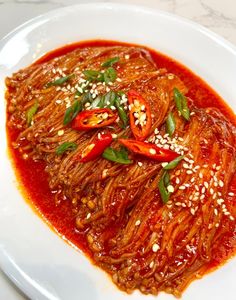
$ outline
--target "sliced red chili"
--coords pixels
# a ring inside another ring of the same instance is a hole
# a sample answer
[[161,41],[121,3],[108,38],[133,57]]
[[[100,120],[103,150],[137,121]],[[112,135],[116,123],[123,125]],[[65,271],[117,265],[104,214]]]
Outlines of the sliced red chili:
[[133,90],[128,91],[128,99],[130,111],[129,113],[130,117],[130,123],[133,134],[137,140],[143,140],[149,135],[152,123],[151,116],[151,112],[149,104],[140,94]]
[[117,118],[117,114],[115,114],[111,109],[105,108],[100,109],[86,110],[85,110],[78,114],[72,123],[72,127],[73,129],[82,130],[90,130],[92,129],[104,127],[113,123],[114,123]]
[[119,139],[118,141],[130,150],[136,153],[158,161],[165,162],[167,162],[171,161],[180,155],[175,152],[167,149],[164,149],[153,144],[145,142],[128,139]]
[[113,139],[111,134],[109,133],[105,133],[107,134],[99,134],[97,138],[86,147],[82,152],[80,161],[83,162],[87,162],[95,159],[101,155],[104,151],[111,143]]

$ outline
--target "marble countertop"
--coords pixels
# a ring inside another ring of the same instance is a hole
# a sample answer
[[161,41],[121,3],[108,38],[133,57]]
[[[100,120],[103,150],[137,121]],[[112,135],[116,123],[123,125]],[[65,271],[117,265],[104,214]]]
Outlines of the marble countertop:
[[[236,45],[236,0],[151,0],[103,0],[102,2],[110,2],[129,3],[140,4],[170,12],[182,16],[198,23],[217,33]],[[0,39],[13,29],[24,22],[38,15],[53,9],[74,4],[92,2],[101,2],[100,0],[0,0]],[[7,300],[24,300],[26,299],[20,291],[12,285],[0,270],[0,299]]]

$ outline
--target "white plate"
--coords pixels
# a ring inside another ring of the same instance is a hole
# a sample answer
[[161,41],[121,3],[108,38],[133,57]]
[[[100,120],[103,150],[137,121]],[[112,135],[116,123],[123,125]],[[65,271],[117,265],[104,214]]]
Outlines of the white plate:
[[[137,43],[152,47],[180,61],[206,80],[232,107],[236,112],[236,90],[235,86],[236,70],[236,48],[218,36],[198,25],[167,13],[142,7],[105,3],[101,4],[85,4],[56,10],[34,19],[18,28],[3,39],[0,43],[0,109],[1,113],[0,122],[1,143],[0,152],[0,192],[0,266],[9,277],[32,299],[81,299],[86,300],[103,299],[123,300],[154,299],[155,297],[142,295],[137,292],[130,296],[118,290],[103,271],[95,267],[79,252],[68,245],[52,231],[48,227],[32,210],[23,199],[17,188],[16,180],[6,150],[5,118],[4,109],[4,78],[21,68],[26,66],[46,52],[68,43],[81,40],[103,38]],[[200,280],[193,282],[183,296],[183,300],[206,300],[210,298],[216,300],[232,300],[236,294],[235,274],[236,270],[236,259],[233,259],[218,270]],[[157,299],[173,299],[173,297],[162,293]]]

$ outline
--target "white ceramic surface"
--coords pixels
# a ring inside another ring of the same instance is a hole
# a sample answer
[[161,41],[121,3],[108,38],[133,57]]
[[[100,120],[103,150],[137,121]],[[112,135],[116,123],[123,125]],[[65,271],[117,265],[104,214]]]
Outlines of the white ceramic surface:
[[[0,42],[0,111],[4,111],[3,99],[4,95],[4,78],[20,68],[24,67],[47,51],[70,42],[81,40],[99,38],[127,41],[147,45],[173,57],[186,65],[203,78],[236,110],[236,91],[235,87],[236,69],[236,50],[234,46],[204,28],[175,16],[143,7],[104,3],[96,4],[80,5],[57,10],[35,19],[18,28]],[[141,295],[137,292],[130,296],[118,291],[103,272],[95,267],[78,251],[68,245],[54,233],[48,227],[31,209],[25,202],[16,187],[16,181],[6,152],[5,119],[1,113],[0,125],[1,141],[0,156],[0,186],[1,190],[0,201],[0,266],[9,277],[32,299],[114,299],[154,299],[154,297]],[[234,259],[215,272],[192,284],[184,294],[183,300],[205,300],[211,298],[215,300],[230,300],[234,299],[236,292],[235,278],[236,260]],[[170,295],[161,294],[158,299],[172,299]]]

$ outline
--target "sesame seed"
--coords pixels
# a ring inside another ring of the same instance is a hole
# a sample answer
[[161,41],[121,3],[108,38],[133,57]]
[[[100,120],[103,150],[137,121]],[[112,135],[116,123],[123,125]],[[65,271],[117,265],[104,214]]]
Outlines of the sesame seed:
[[215,226],[217,229],[219,227],[219,223],[216,223]]
[[102,173],[102,178],[105,178],[107,176],[108,170],[109,169],[104,169]]
[[234,193],[233,192],[229,192],[228,195],[230,196],[234,196]]
[[224,200],[220,198],[221,199],[217,199],[217,204],[220,205],[224,202]]
[[218,214],[218,211],[215,207],[214,212],[214,213],[217,217]]
[[176,184],[179,184],[180,182],[180,180],[177,176],[176,180]]
[[163,168],[168,165],[168,162],[165,162],[161,163],[161,165]]
[[108,114],[107,112],[106,112],[102,114],[102,118],[105,119],[107,119],[109,115]]
[[210,194],[213,195],[214,191],[211,187],[210,190]]
[[116,107],[112,105],[111,107],[110,105],[111,110],[116,110]]
[[179,190],[183,190],[187,188],[183,185],[182,184],[179,188]]
[[62,100],[59,100],[59,99],[55,101],[55,103],[60,104],[62,103]]
[[201,178],[202,180],[203,176],[203,175],[200,171],[199,174],[199,178]]
[[202,200],[206,197],[205,196],[203,193],[200,197],[200,200]]
[[204,194],[206,190],[205,185],[203,188],[202,186],[201,193]]
[[174,187],[172,185],[168,185],[167,188],[167,189],[169,193],[173,193],[174,191]]
[[28,159],[28,154],[26,153],[24,153],[22,157],[23,157],[24,160]]
[[125,55],[125,59],[127,60],[131,57],[128,55],[129,54]]
[[193,174],[193,171],[189,170],[187,170],[186,173],[189,174]]
[[91,217],[91,213],[88,213],[86,217],[86,219],[89,219]]
[[219,180],[219,186],[222,187],[224,186],[224,184],[222,180]]
[[118,138],[117,137],[117,134],[114,134],[113,132],[112,137],[114,139]]
[[156,150],[152,148],[149,150],[149,152],[150,154],[155,155],[156,154]]
[[209,186],[208,182],[205,181],[204,184],[204,185],[207,190]]
[[220,165],[219,167],[218,165],[216,168],[217,171],[221,169]]
[[119,78],[117,78],[116,81],[120,82],[123,81]]
[[233,216],[228,217],[231,218],[229,219],[233,221],[234,219],[234,217]]
[[58,133],[58,136],[60,136],[64,135],[64,130],[60,130],[56,133]]
[[139,162],[137,163],[140,167],[144,164],[142,162]]
[[149,265],[150,268],[153,268],[154,264],[154,261],[151,261]]
[[141,223],[140,219],[139,221],[138,219],[135,223],[135,226],[139,226]]
[[191,207],[190,212],[192,215],[195,215],[195,210],[196,209],[192,208]]
[[189,168],[188,164],[184,163],[183,166],[184,168],[188,169]]
[[160,248],[160,246],[158,244],[154,243],[152,247],[152,251],[155,252],[157,252]]

